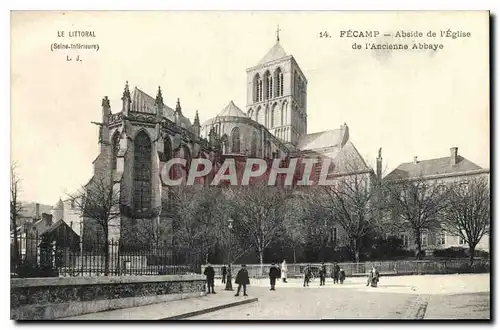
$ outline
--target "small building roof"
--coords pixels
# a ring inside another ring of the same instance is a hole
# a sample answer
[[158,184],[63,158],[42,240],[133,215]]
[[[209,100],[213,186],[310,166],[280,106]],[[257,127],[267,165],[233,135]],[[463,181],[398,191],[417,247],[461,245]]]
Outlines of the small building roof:
[[474,163],[461,156],[457,156],[457,163],[453,166],[449,155],[448,157],[444,157],[414,162],[402,163],[385,177],[384,180],[399,180],[409,178],[424,177],[428,176],[441,175],[466,172],[471,171],[481,170],[482,168]]

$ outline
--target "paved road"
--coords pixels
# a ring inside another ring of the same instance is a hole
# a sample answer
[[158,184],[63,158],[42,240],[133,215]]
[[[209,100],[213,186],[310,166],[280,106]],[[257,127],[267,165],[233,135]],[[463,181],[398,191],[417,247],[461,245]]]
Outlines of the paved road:
[[[303,288],[300,280],[290,280],[288,284],[278,283],[277,291],[269,292],[266,280],[254,280],[248,289],[250,297],[258,297],[259,301],[253,304],[223,310],[190,318],[198,320],[221,320],[312,319],[449,319],[488,319],[490,315],[489,274],[479,275],[436,275],[393,277],[383,277],[378,288],[366,287],[366,278],[350,278],[342,285],[334,284],[330,282],[324,287],[319,287],[318,281],[313,282],[309,288]],[[225,292],[219,289],[219,294],[231,296],[232,292]]]

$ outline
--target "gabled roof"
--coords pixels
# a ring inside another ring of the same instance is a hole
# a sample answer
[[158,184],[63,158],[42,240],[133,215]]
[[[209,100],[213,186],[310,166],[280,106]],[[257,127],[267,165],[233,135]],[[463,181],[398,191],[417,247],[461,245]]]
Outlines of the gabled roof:
[[278,41],[259,62],[258,65],[262,64],[276,60],[287,56],[286,52],[284,50]]
[[297,148],[300,150],[315,150],[324,148],[335,147],[341,148],[349,139],[349,131],[346,123],[338,129],[330,130],[321,132],[313,133],[301,136],[297,144]]
[[334,161],[335,167],[332,173],[354,173],[363,171],[372,170],[367,164],[354,145],[351,141],[347,141],[337,154]]
[[457,156],[457,164],[452,166],[450,157],[445,157],[432,159],[406,163],[401,164],[384,178],[384,180],[395,180],[409,178],[424,177],[428,176],[449,174],[480,170],[482,169],[481,167],[461,156]]
[[[155,113],[155,99],[143,91],[135,87],[131,93],[131,110],[140,112]],[[175,122],[175,117],[174,115],[175,111],[171,108],[164,104],[163,105],[163,117]],[[190,120],[182,115],[180,117],[182,125],[184,125],[186,129],[192,126]]]

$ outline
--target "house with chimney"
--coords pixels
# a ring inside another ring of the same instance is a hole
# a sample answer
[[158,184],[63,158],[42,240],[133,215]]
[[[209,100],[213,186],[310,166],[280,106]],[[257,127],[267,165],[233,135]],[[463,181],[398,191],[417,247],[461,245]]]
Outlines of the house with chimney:
[[[386,176],[382,179],[385,183],[389,184],[404,180],[423,180],[433,184],[442,185],[444,187],[448,184],[456,182],[466,184],[473,178],[485,178],[489,183],[490,170],[479,166],[464,157],[459,155],[457,147],[451,147],[449,156],[434,159],[420,160],[415,156],[413,162],[402,163]],[[451,235],[440,230],[436,232],[424,232],[421,236],[422,247],[425,251],[427,255],[432,255],[434,251],[454,247],[459,247],[468,248],[468,244],[459,237]],[[408,233],[400,233],[405,248],[411,250],[415,248],[415,239]],[[477,250],[489,251],[489,236],[485,235],[477,246]]]
[[[17,239],[19,243],[19,251],[21,260],[35,263],[40,262],[40,258],[41,250],[48,250],[44,247],[55,245],[60,250],[68,251],[74,253],[79,249],[79,245],[81,226],[81,219],[76,207],[72,205],[71,200],[62,201],[61,199],[53,206],[36,203],[22,202],[22,210],[16,220],[17,228]],[[13,230],[11,227],[11,252],[13,252],[14,236]],[[66,251],[65,255],[69,254]],[[66,255],[65,260],[68,259]]]

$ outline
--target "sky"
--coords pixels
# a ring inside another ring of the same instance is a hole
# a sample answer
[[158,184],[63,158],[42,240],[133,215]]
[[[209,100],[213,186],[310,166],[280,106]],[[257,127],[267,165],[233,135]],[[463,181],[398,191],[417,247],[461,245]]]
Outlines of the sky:
[[[246,103],[246,69],[257,64],[276,41],[276,29],[279,24],[281,45],[287,53],[294,56],[308,80],[308,133],[338,128],[347,122],[351,140],[369,165],[374,165],[380,146],[386,174],[401,163],[412,161],[415,155],[421,160],[448,156],[450,147],[458,146],[459,154],[482,167],[489,168],[490,157],[488,12],[412,12],[138,12],[14,12],[11,16],[11,161],[18,163],[18,174],[22,180],[21,199],[51,205],[86,183],[92,175],[92,162],[98,155],[98,127],[90,123],[101,120],[101,98],[109,96],[113,114],[121,110],[121,96],[126,81],[154,97],[160,85],[165,103],[173,108],[179,97],[184,115],[192,120],[197,109],[202,122],[213,117],[232,100],[244,111]],[[364,46],[368,43],[430,43],[444,45],[437,51],[422,50],[396,51],[353,50],[353,42]],[[99,51],[51,50],[51,43],[98,43]],[[340,38],[340,30],[376,31],[393,35],[373,38]],[[393,36],[398,30],[428,32],[435,31],[439,37],[399,39]],[[468,38],[439,38],[440,30],[471,32]],[[69,31],[95,31],[96,38],[68,38]],[[332,38],[320,38],[320,32],[326,31]],[[65,38],[58,38],[58,31],[65,31]],[[82,61],[75,61],[77,54]]]

